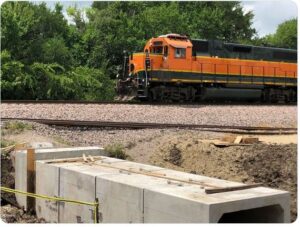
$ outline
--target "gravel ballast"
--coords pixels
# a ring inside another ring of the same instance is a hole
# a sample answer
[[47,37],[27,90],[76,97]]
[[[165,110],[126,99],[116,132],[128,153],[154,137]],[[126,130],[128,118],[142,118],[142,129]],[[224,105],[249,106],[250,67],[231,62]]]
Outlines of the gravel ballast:
[[82,120],[126,122],[142,122],[195,124],[206,124],[256,126],[291,127],[296,127],[297,123],[297,106],[286,106],[270,105],[266,106],[258,105],[180,105],[135,105],[121,104],[117,105],[111,104],[1,104],[1,118],[37,118],[73,120]]

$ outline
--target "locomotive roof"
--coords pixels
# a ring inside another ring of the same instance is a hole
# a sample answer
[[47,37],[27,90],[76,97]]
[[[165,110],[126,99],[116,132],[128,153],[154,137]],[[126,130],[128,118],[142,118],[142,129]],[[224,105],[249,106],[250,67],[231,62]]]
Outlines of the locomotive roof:
[[297,51],[297,49],[280,48],[278,47],[262,46],[258,46],[246,44],[235,43],[220,41],[222,40],[213,40],[197,39],[191,39],[192,44],[195,41],[209,42],[213,41],[220,42],[226,45],[237,46],[241,47],[256,48],[262,48],[266,49],[275,50],[283,51],[296,53]]
[[183,48],[192,47],[192,45],[191,40],[187,39],[183,39],[181,35],[180,37],[182,38],[179,38],[172,35],[177,35],[175,34],[168,34],[170,35],[160,36],[156,38],[153,38],[149,41],[154,43],[156,43],[155,42],[164,40],[166,42],[171,46],[175,47],[176,48]]
[[[191,39],[187,36],[174,33],[169,33],[171,34],[167,34],[158,36],[160,38],[165,38],[172,41],[177,40],[180,42],[190,40],[192,43],[196,41],[209,42],[219,42],[224,44],[227,45],[240,47],[257,48],[263,48],[266,50],[275,50],[279,51],[290,52],[294,53],[298,51],[295,49],[284,48],[265,46],[258,46],[246,44],[242,44],[229,42],[225,42],[220,40],[215,40],[195,39]],[[179,42],[178,44],[177,46],[179,46]]]

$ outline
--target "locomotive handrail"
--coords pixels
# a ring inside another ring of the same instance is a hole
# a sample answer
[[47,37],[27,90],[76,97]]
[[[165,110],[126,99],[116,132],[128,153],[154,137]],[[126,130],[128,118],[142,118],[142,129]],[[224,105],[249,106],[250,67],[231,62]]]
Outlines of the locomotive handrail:
[[[241,79],[243,69],[245,73],[245,69],[249,68],[251,69],[251,73],[246,75],[250,77],[251,77],[251,82],[253,85],[254,81],[254,77],[259,76],[261,76],[263,80],[262,79],[263,82],[261,83],[265,84],[266,70],[266,66],[246,65],[231,64],[221,63],[210,63],[198,62],[198,67],[200,67],[200,73],[212,73],[216,75],[217,73],[217,67],[220,66],[226,66],[226,72],[223,74],[226,74],[226,80],[228,83],[228,75],[230,75],[230,67],[239,67],[239,73],[235,75],[240,76],[240,81]],[[271,72],[269,77],[283,77],[284,79],[284,85],[288,84],[287,83],[287,78],[290,77],[296,78],[296,72],[291,70],[281,70],[281,68],[277,66],[272,66],[268,67],[270,68],[269,72],[273,69],[273,76],[271,76]],[[204,70],[205,66],[210,66],[208,70]],[[217,77],[214,77],[214,81],[216,82]],[[257,73],[254,73],[255,68]]]
[[[217,70],[216,71],[217,66],[226,66],[226,74],[229,75],[230,67],[232,66],[239,67],[239,74],[237,75],[242,75],[241,73],[243,68],[251,68],[251,74],[248,75],[251,76],[256,76],[256,74],[254,74],[254,69],[257,68],[262,70],[261,73],[262,74],[261,76],[265,77],[265,66],[254,66],[233,64],[219,63],[220,64],[212,63],[206,63],[201,62],[197,63],[200,65],[200,71],[201,73],[205,73],[210,72],[216,74]],[[290,70],[286,71],[279,70],[283,73],[280,76],[284,76],[285,78],[287,77],[287,73],[292,73],[294,78],[296,77],[296,72]],[[279,75],[278,70],[281,67],[271,66],[270,67],[272,70],[273,68],[273,73],[274,77],[279,76]],[[211,70],[204,70],[204,66],[206,65],[210,65]]]

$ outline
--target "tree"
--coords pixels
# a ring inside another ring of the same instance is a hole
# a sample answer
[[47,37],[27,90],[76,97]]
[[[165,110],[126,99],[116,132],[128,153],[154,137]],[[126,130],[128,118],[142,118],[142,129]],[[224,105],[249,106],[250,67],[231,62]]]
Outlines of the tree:
[[147,40],[158,35],[169,33],[175,33],[186,34],[193,38],[212,39],[220,39],[229,41],[250,40],[255,33],[251,26],[253,16],[252,12],[244,13],[240,2],[166,2],[116,1],[114,2],[94,2],[91,8],[82,10],[75,7],[70,7],[66,10],[73,23],[68,23],[63,14],[63,6],[57,3],[54,9],[49,9],[45,3],[21,2],[6,2],[2,4],[1,17],[2,24],[1,29],[2,53],[1,51],[2,67],[1,76],[2,98],[53,99],[112,99],[114,94],[114,79],[119,67],[123,62],[123,51],[135,52],[142,51]]
[[183,12],[185,14],[187,27],[187,33],[193,38],[212,39],[216,39],[228,41],[233,42],[246,39],[247,40],[252,38],[256,34],[256,30],[251,27],[252,21],[254,16],[251,10],[250,12],[244,13],[241,3],[237,1],[223,2],[205,2],[200,1],[196,2],[179,2],[180,12]]
[[[63,39],[67,38],[68,32],[68,27],[67,22],[62,13],[62,8],[58,3],[56,6],[54,11],[51,11],[44,2],[38,5],[28,2],[6,2],[2,5],[1,16],[2,25],[1,28],[2,49],[10,51],[12,58],[16,60],[19,60],[26,64],[31,64],[37,61],[43,62],[44,59],[42,51],[42,45],[50,39],[60,35]],[[61,64],[64,62],[58,62]]]
[[101,2],[93,3],[91,11],[87,14],[89,19],[85,36],[88,47],[89,56],[88,61],[88,66],[98,68],[106,66],[109,74],[113,79],[117,72],[117,66],[122,64],[123,58],[123,51],[126,50],[130,52],[141,51],[147,40],[158,35],[169,33],[175,33],[188,34],[191,38],[214,39],[219,39],[229,41],[234,41],[251,39],[255,33],[255,29],[251,28],[253,16],[252,12],[244,13],[240,2],[203,2],[200,1],[196,2],[113,2],[105,3]]
[[44,42],[42,46],[42,50],[43,62],[48,63],[59,63],[63,65],[65,67],[70,67],[71,63],[71,56],[68,47],[66,47],[65,43],[63,38],[59,37],[55,37],[49,39]]
[[294,19],[288,20],[278,25],[277,29],[275,34],[271,35],[268,35],[265,37],[266,41],[272,45],[279,47],[290,48],[297,49],[297,20],[295,17]]
[[35,86],[34,78],[30,74],[26,73],[24,64],[19,61],[12,60],[11,55],[8,51],[5,50],[1,52],[1,95],[2,99],[28,99],[32,98],[33,90]]

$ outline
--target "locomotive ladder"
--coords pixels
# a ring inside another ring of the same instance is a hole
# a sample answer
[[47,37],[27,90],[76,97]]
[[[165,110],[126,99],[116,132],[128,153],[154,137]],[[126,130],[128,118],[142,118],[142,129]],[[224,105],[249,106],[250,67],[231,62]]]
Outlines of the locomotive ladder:
[[151,68],[151,64],[149,54],[146,54],[145,62],[145,77],[140,78],[138,74],[137,76],[138,90],[137,89],[138,95],[139,97],[144,98],[145,98],[147,94],[145,94],[145,88],[149,87],[148,86],[148,81],[149,79],[148,70],[152,69]]

